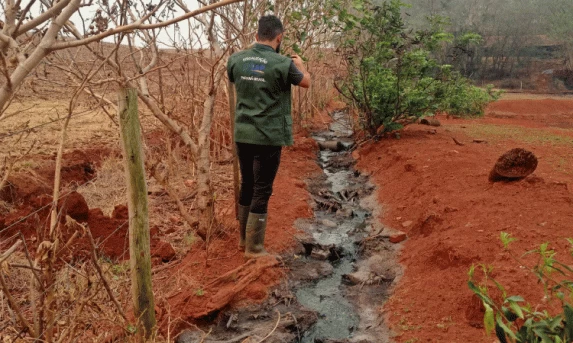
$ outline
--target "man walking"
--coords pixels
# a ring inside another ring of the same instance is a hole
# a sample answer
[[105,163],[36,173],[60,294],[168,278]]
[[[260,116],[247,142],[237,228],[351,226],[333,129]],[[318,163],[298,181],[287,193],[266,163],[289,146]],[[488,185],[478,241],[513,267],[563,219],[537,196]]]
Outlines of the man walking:
[[245,249],[245,258],[252,258],[265,255],[264,242],[267,220],[267,208],[274,180],[279,166],[282,146],[293,145],[291,107],[291,84],[306,88],[310,87],[310,76],[298,55],[287,57],[279,54],[284,28],[277,16],[269,15],[260,18],[255,44],[252,48],[233,54],[228,61],[227,70],[230,81],[235,85],[237,96],[234,133],[241,174],[241,183],[239,199],[240,249]]

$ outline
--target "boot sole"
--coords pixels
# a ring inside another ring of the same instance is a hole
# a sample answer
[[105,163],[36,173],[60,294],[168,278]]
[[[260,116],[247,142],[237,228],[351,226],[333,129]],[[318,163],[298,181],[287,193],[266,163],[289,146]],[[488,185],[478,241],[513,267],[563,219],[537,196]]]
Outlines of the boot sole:
[[270,255],[266,251],[258,253],[246,252],[246,250],[244,256],[247,260],[261,257]]

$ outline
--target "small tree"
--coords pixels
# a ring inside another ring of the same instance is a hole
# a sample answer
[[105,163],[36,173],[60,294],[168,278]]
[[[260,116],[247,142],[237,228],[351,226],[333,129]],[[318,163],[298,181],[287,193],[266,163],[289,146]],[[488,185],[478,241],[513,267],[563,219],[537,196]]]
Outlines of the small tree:
[[440,18],[430,19],[430,27],[425,30],[409,30],[405,25],[401,14],[402,2],[395,0],[381,2],[380,6],[375,6],[368,0],[353,2],[353,10],[341,9],[338,16],[342,32],[338,46],[347,68],[343,83],[337,86],[338,90],[353,104],[359,109],[362,115],[361,122],[365,129],[374,135],[381,127],[385,133],[396,130],[424,115],[432,115],[438,112],[451,112],[452,114],[481,115],[486,105],[497,97],[491,92],[474,87],[449,65],[439,64],[433,54],[445,42],[452,40],[452,35],[445,33],[443,29],[445,22]]

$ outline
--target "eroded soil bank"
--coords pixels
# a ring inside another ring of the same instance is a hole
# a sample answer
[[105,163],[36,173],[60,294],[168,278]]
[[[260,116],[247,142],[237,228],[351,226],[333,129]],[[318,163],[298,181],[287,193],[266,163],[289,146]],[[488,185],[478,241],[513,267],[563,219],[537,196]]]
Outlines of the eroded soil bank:
[[[519,240],[513,244],[513,250],[518,256],[544,242],[557,252],[557,257],[570,264],[569,245],[564,238],[570,237],[573,218],[573,198],[570,188],[573,177],[573,102],[568,99],[514,99],[500,101],[491,105],[484,118],[472,120],[450,119],[440,116],[443,126],[436,128],[419,125],[411,125],[400,133],[400,139],[390,138],[366,144],[354,154],[358,161],[358,169],[371,175],[372,182],[377,185],[377,196],[384,209],[378,218],[385,226],[401,230],[408,235],[400,254],[400,263],[404,265],[405,272],[384,310],[396,342],[477,342],[490,343],[495,339],[486,336],[482,326],[483,309],[467,286],[467,272],[472,264],[484,263],[495,267],[495,277],[506,287],[509,294],[519,294],[534,306],[539,305],[541,309],[549,305],[543,302],[543,291],[527,268],[520,267],[503,249],[499,237],[503,230]],[[539,160],[538,168],[532,175],[518,182],[488,183],[488,175],[497,158],[506,151],[518,147],[524,148],[535,153]],[[524,259],[528,267],[534,266],[535,256]]]

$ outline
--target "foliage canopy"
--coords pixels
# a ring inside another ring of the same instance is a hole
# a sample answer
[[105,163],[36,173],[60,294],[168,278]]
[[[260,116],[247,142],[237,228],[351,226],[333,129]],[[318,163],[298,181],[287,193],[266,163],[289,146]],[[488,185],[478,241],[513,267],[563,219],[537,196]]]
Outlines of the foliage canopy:
[[[475,116],[482,115],[486,105],[497,98],[498,93],[492,92],[491,87],[485,90],[474,86],[450,65],[440,64],[433,55],[443,43],[452,41],[453,36],[443,31],[447,21],[440,17],[431,18],[427,29],[419,30],[408,29],[403,20],[401,10],[404,4],[397,0],[389,0],[376,5],[367,0],[353,0],[351,9],[341,9],[338,16],[341,27],[341,33],[337,48],[347,68],[345,77],[342,83],[337,84],[338,90],[362,113],[361,122],[364,128],[373,134],[379,131],[388,132],[400,129],[405,125],[416,121],[419,117],[431,115],[440,112],[446,112],[452,115],[464,115]],[[476,34],[470,34],[461,41],[476,40]]]

